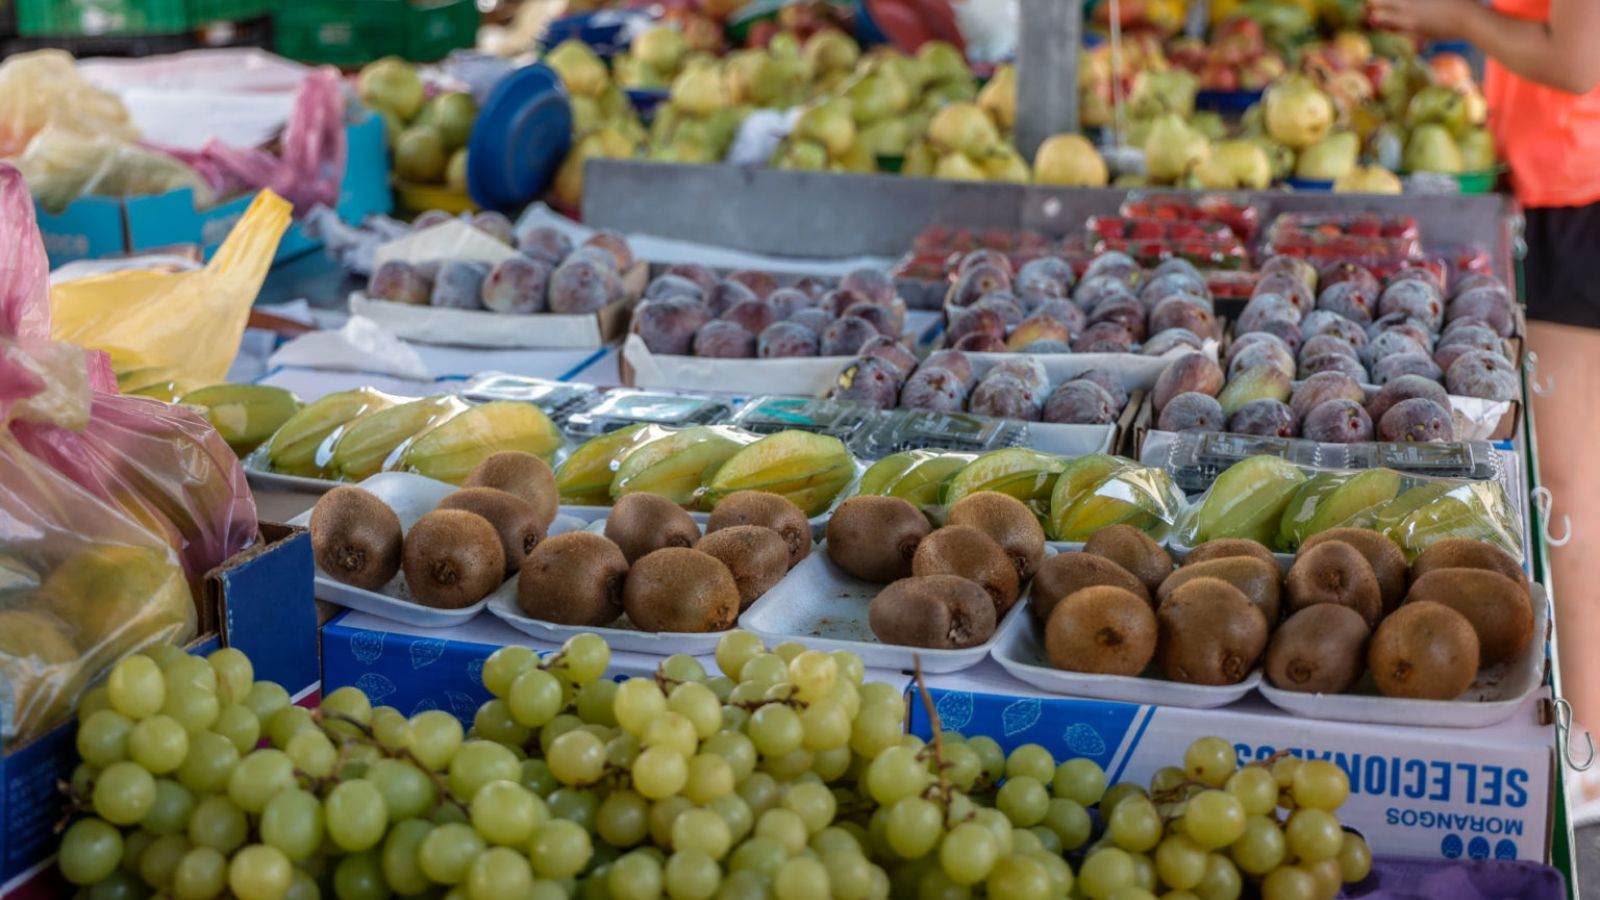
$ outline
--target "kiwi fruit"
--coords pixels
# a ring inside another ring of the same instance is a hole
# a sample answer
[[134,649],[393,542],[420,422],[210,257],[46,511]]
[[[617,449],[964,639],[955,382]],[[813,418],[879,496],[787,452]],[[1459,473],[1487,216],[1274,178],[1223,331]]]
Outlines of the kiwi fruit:
[[868,621],[874,636],[888,644],[939,649],[954,649],[976,646],[988,640],[995,631],[997,618],[994,603],[986,591],[975,582],[955,575],[935,574],[913,576],[895,581],[880,591],[868,605]]
[[1143,531],[1126,524],[1117,524],[1100,529],[1084,545],[1084,552],[1107,558],[1138,578],[1152,595],[1173,571],[1173,561],[1169,553]]
[[920,543],[931,531],[928,520],[918,508],[905,500],[889,496],[863,495],[847,499],[835,509],[826,527],[827,553],[833,562],[850,575],[869,582],[890,583],[912,575],[912,559]]
[[694,547],[720,560],[732,575],[740,595],[740,609],[746,608],[785,576],[788,570],[789,548],[778,532],[764,526],[738,525],[705,534]]
[[747,490],[729,494],[716,504],[710,514],[705,532],[710,533],[726,528],[743,525],[756,525],[774,530],[783,538],[788,549],[790,569],[810,554],[813,541],[811,526],[804,512],[794,503],[782,495],[763,491]]
[[1182,585],[1161,602],[1156,614],[1158,624],[1157,661],[1166,678],[1173,681],[1207,685],[1236,684],[1248,675],[1266,647],[1269,629],[1265,616],[1240,590],[1227,582],[1214,578],[1196,578]]
[[1274,565],[1278,564],[1276,557],[1266,546],[1254,540],[1243,538],[1220,538],[1204,542],[1190,550],[1179,565],[1185,566],[1216,558],[1238,556],[1250,556]]
[[1377,580],[1384,615],[1393,610],[1405,598],[1407,567],[1403,551],[1395,542],[1380,532],[1364,528],[1334,528],[1311,536],[1301,544],[1300,553],[1326,541],[1340,541],[1354,548],[1367,560]]
[[945,524],[970,526],[984,533],[997,543],[1014,564],[1019,581],[1024,583],[1033,576],[1044,556],[1045,536],[1038,519],[1024,503],[1012,496],[994,491],[980,491],[965,496],[948,510]]
[[488,520],[477,514],[457,509],[436,509],[418,518],[403,540],[402,567],[413,600],[427,606],[444,609],[457,609],[475,604],[505,581],[506,563],[500,535]]
[[732,574],[720,560],[710,554],[687,547],[672,546],[656,550],[645,555],[631,565],[623,586],[623,607],[634,626],[648,632],[701,633],[726,630],[734,624],[740,609],[740,594]]
[[1361,614],[1370,627],[1376,625],[1382,614],[1383,605],[1376,575],[1364,556],[1352,545],[1338,541],[1325,541],[1298,553],[1285,581],[1289,609],[1291,613],[1319,603],[1334,603],[1351,607]]
[[441,500],[437,509],[457,509],[476,514],[489,521],[499,535],[505,556],[507,577],[517,572],[525,558],[545,536],[545,530],[532,506],[521,498],[499,489],[484,487],[472,487],[456,491]]
[[1481,666],[1490,666],[1514,658],[1523,651],[1532,639],[1534,622],[1529,593],[1523,585],[1495,571],[1475,568],[1434,568],[1414,580],[1405,602],[1432,601],[1453,609],[1467,619],[1478,637]]
[[979,584],[992,598],[998,617],[1003,617],[1017,601],[1020,589],[1019,580],[1011,559],[999,545],[983,531],[964,525],[948,525],[932,532],[919,543],[912,560],[913,575],[951,574],[967,578]]
[[1088,587],[1100,585],[1116,587],[1129,591],[1150,605],[1150,594],[1139,580],[1115,563],[1103,557],[1083,552],[1062,552],[1043,560],[1031,584],[1029,604],[1035,622],[1042,630],[1048,621],[1054,606],[1066,597]]
[[536,619],[561,624],[583,626],[605,626],[616,620],[623,612],[623,584],[628,572],[628,563],[621,549],[612,541],[596,533],[579,530],[551,537],[539,543],[523,562],[517,583],[517,602],[524,614]]
[[471,471],[462,483],[463,488],[480,487],[496,488],[524,500],[533,508],[542,531],[546,533],[557,512],[559,493],[551,467],[540,457],[521,451],[501,451],[490,455]]
[[1272,635],[1265,656],[1265,676],[1274,687],[1292,692],[1334,694],[1346,692],[1359,679],[1365,668],[1367,642],[1371,631],[1364,619],[1352,607],[1323,603],[1301,609],[1282,623]]
[[1450,538],[1431,543],[1412,561],[1411,574],[1413,581],[1438,568],[1470,568],[1485,569],[1496,572],[1520,584],[1526,585],[1528,577],[1521,565],[1509,553],[1491,543],[1465,538]]
[[393,578],[400,568],[402,555],[402,527],[394,510],[370,493],[357,487],[341,486],[328,491],[315,503],[310,516],[310,533],[316,567],[325,574],[343,583],[370,590],[379,590]]
[[700,529],[688,512],[663,496],[640,492],[625,495],[616,501],[604,525],[604,535],[621,549],[630,565],[655,550],[670,547],[686,548],[695,546],[701,536]]
[[1109,585],[1093,585],[1073,592],[1053,607],[1044,629],[1044,645],[1049,662],[1058,669],[1092,674],[1140,676],[1148,666],[1156,650],[1158,629],[1156,618],[1145,598],[1128,589]]
[[1403,604],[1380,623],[1369,645],[1367,657],[1368,667],[1379,690],[1386,696],[1413,699],[1450,700],[1458,698],[1471,684],[1479,668],[1480,644],[1471,623],[1454,609],[1434,601],[1419,600]]
[[1157,606],[1181,586],[1197,578],[1216,578],[1227,582],[1240,590],[1262,613],[1269,625],[1277,622],[1281,605],[1280,571],[1275,563],[1266,563],[1252,556],[1220,557],[1185,566],[1172,573],[1156,591]]

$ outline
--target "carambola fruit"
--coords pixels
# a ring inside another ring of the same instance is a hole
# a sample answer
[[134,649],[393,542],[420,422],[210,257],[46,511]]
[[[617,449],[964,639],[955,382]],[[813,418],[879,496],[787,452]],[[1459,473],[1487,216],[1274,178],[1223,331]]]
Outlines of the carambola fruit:
[[386,464],[397,458],[397,451],[408,442],[468,408],[466,404],[454,396],[442,395],[420,399],[364,414],[346,426],[332,444],[328,469],[345,480],[359,481],[386,468]]
[[201,388],[185,394],[179,402],[201,409],[218,433],[238,455],[243,456],[271,437],[301,406],[294,395],[283,388],[265,385],[224,383]]
[[1164,471],[1145,467],[1122,458],[1097,453],[1071,460],[1060,474],[1051,497],[1048,530],[1053,540],[1084,541],[1109,525],[1126,524],[1148,533],[1159,532],[1170,524],[1183,496]]
[[1463,538],[1491,543],[1521,559],[1521,546],[1515,536],[1503,491],[1497,482],[1432,482],[1415,487],[1403,493],[1378,513],[1374,526],[1402,548],[1408,560],[1413,559],[1431,544],[1449,538]]
[[704,505],[710,509],[723,497],[736,491],[751,490],[765,491],[786,497],[809,516],[817,515],[828,508],[840,492],[856,475],[854,457],[841,441],[831,436],[792,430],[769,435],[741,449],[707,479]]
[[563,505],[609,506],[612,500],[610,488],[622,458],[641,444],[667,434],[659,427],[639,422],[590,439],[575,449],[555,471],[555,481]]
[[1218,538],[1248,538],[1269,546],[1275,536],[1284,510],[1307,476],[1293,464],[1273,456],[1253,456],[1236,463],[1218,476],[1202,503],[1196,508],[1187,529],[1187,542],[1192,546]]
[[358,416],[394,405],[398,399],[370,388],[361,388],[327,395],[305,406],[287,420],[270,439],[265,452],[272,471],[307,477],[319,477],[331,474],[326,468],[331,454],[329,437]]
[[561,432],[538,406],[518,401],[495,401],[471,407],[412,441],[401,453],[395,469],[413,472],[452,484],[460,484],[480,462],[499,451],[521,451],[549,460],[564,442]]
[[876,462],[864,472],[857,488],[857,494],[892,496],[906,500],[919,507],[937,506],[944,489],[951,477],[976,458],[976,454],[920,450],[911,450],[890,455]]
[[1286,508],[1280,521],[1275,548],[1281,551],[1293,552],[1312,535],[1337,527],[1368,527],[1375,521],[1378,511],[1397,496],[1401,483],[1401,474],[1391,469],[1379,468],[1348,475],[1322,472],[1302,484]]
[[751,439],[748,434],[731,429],[713,426],[699,426],[669,433],[639,445],[623,456],[610,485],[610,496],[614,500],[631,493],[645,492],[660,495],[681,506],[692,507],[701,498],[703,481]]
[[995,491],[1009,495],[1025,503],[1042,521],[1049,514],[1051,497],[1059,475],[1067,465],[1066,460],[1056,455],[1025,448],[1007,448],[986,453],[956,473],[946,486],[942,502],[949,507],[969,494],[981,491]]

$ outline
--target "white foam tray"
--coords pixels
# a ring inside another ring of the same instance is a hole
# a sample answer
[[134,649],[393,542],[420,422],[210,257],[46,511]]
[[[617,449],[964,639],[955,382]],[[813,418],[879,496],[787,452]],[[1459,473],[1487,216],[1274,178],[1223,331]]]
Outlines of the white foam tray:
[[635,628],[625,615],[609,626],[584,626],[559,624],[532,618],[523,614],[516,600],[515,582],[508,584],[509,590],[501,589],[490,595],[487,602],[489,612],[513,628],[537,640],[558,644],[579,633],[593,633],[603,637],[611,648],[659,655],[686,654],[700,656],[713,653],[719,640],[733,629],[701,633],[647,632]]
[[[387,619],[419,627],[432,628],[450,627],[475,618],[496,596],[515,597],[516,578],[509,579],[487,597],[474,604],[457,609],[439,609],[419,604],[412,600],[402,572],[398,574],[380,590],[374,591],[343,583],[319,571],[315,575],[315,596],[320,599]],[[394,509],[405,534],[421,516],[434,509],[444,497],[457,490],[457,486],[411,473],[387,472],[373,475],[357,485]],[[554,535],[583,526],[582,520],[561,513],[552,523],[549,533]],[[310,524],[311,511],[292,518],[288,524],[306,527]]]
[[[595,523],[604,523],[611,511],[610,506],[563,506],[561,510],[563,514],[568,514],[582,520],[586,526],[591,526]],[[814,541],[821,540],[826,530],[827,523],[832,514],[830,510],[809,519]],[[709,512],[690,510],[688,515],[704,530],[709,520]],[[590,528],[598,532],[601,528]]]
[[1245,696],[1261,683],[1259,668],[1237,684],[1222,686],[1193,685],[1162,679],[1153,665],[1146,675],[1137,677],[1079,673],[1060,670],[1050,664],[1036,635],[1031,616],[1010,616],[997,637],[992,652],[993,658],[1014,677],[1042,690],[1064,695],[1150,705],[1161,705],[1194,708],[1212,708],[1227,705]]
[[319,478],[289,475],[259,468],[255,464],[255,454],[251,455],[242,461],[249,484],[258,489],[289,492],[323,494],[340,485],[341,482]]
[[1292,714],[1316,719],[1390,725],[1477,728],[1499,723],[1513,716],[1529,695],[1541,685],[1550,625],[1550,602],[1542,585],[1534,584],[1530,585],[1534,619],[1532,639],[1519,657],[1480,671],[1468,690],[1458,699],[1446,701],[1391,698],[1378,695],[1369,674],[1364,676],[1351,693],[1333,695],[1300,693],[1278,689],[1263,679],[1259,690],[1268,701]]
[[[1001,629],[985,643],[964,649],[933,649],[885,644],[874,635],[868,622],[868,604],[885,585],[869,583],[850,576],[831,561],[823,545],[815,549],[782,580],[748,608],[740,618],[740,626],[771,643],[795,640],[815,649],[848,651],[857,654],[867,667],[913,670],[919,657],[924,672],[931,674],[953,673],[977,664],[988,654]],[[1005,616],[1005,623],[1025,617],[1026,592]]]

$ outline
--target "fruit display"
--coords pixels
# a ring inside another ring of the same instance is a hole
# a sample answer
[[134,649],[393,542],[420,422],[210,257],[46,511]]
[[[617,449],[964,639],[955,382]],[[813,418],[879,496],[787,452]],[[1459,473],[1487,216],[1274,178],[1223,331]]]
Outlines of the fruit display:
[[628,299],[627,277],[637,263],[626,239],[616,232],[598,231],[575,247],[567,235],[551,227],[536,226],[514,233],[510,223],[497,213],[481,213],[474,217],[473,225],[520,251],[495,263],[472,260],[448,259],[417,263],[392,258],[378,265],[366,289],[368,298],[406,304],[521,315],[545,313],[573,315],[591,314]]
[[556,513],[557,498],[553,475],[547,462],[529,453],[502,451],[488,457],[468,474],[461,489],[449,494],[405,529],[393,508],[360,487],[342,485],[326,493],[314,504],[309,523],[314,557],[319,570],[334,580],[370,591],[384,591],[393,582],[405,584],[404,599],[433,609],[460,609],[474,605],[520,571],[524,560],[545,538]]
[[678,429],[647,425],[634,425],[593,438],[574,449],[556,469],[556,482],[563,504],[608,506],[633,493],[657,494],[684,508],[712,510],[728,495],[748,491],[760,491],[779,495],[813,517],[827,509],[856,473],[854,457],[839,439],[828,435],[792,430],[762,435],[727,426],[700,426]]
[[1293,552],[1309,538],[1335,527],[1366,527],[1382,533],[1413,559],[1433,544],[1450,538],[1468,538],[1492,544],[1520,559],[1522,554],[1517,517],[1499,482],[1424,478],[1379,467],[1356,472],[1308,471],[1276,457],[1254,455],[1222,471],[1206,494],[1187,508],[1177,531],[1185,545],[1192,547],[1218,538],[1247,538],[1282,552]]
[[721,278],[705,266],[683,264],[670,266],[647,286],[643,300],[634,311],[629,333],[638,335],[651,353],[725,359],[771,359],[805,357],[850,357],[876,346],[905,349],[898,343],[905,326],[906,304],[899,296],[894,281],[880,270],[854,269],[834,283],[815,278],[802,278],[790,286],[780,286],[772,276],[756,271],[735,271]]
[[591,158],[629,158],[635,156],[646,141],[646,133],[631,102],[604,62],[583,42],[571,38],[548,51],[541,61],[556,72],[566,89],[572,120],[571,147],[556,174],[549,195],[554,205],[575,211],[581,206],[584,160]]
[[[228,648],[201,660],[169,647],[125,660],[80,709],[80,766],[71,782],[82,811],[61,836],[59,871],[68,882],[101,894],[163,891],[182,897],[378,896],[448,890],[468,899],[574,893],[627,897],[846,897],[880,900],[899,894],[982,892],[1035,899],[1133,896],[1166,888],[1227,897],[1258,881],[1264,897],[1330,896],[1371,871],[1371,851],[1361,836],[1343,831],[1335,815],[1350,791],[1347,775],[1332,762],[1285,756],[1240,767],[1229,741],[1203,736],[1149,785],[1115,784],[1088,758],[1057,759],[1039,744],[1021,744],[1007,755],[993,739],[933,729],[928,742],[903,733],[908,701],[898,688],[865,680],[859,657],[784,644],[768,650],[756,636],[734,631],[718,644],[716,677],[687,655],[669,657],[652,676],[610,681],[608,645],[584,633],[542,659],[525,647],[503,647],[484,662],[482,681],[493,697],[477,709],[470,733],[449,713],[431,709],[408,717],[349,686],[330,692],[315,711],[293,706],[279,685],[256,680],[248,656]],[[171,709],[148,703],[164,694]]]
[[1264,90],[1270,83],[1286,73],[1287,65],[1284,55],[1268,43],[1264,29],[1259,21],[1242,16],[1220,22],[1212,30],[1209,40],[1191,37],[1178,37],[1167,43],[1164,54],[1173,65],[1195,76],[1201,91],[1224,92]]
[[236,454],[243,458],[271,437],[303,405],[292,393],[282,388],[264,385],[224,383],[200,388],[181,395],[175,401],[199,409]]
[[316,479],[358,481],[379,471],[408,471],[453,484],[461,484],[479,464],[500,451],[521,451],[549,460],[565,443],[559,428],[534,404],[512,401],[495,401],[473,405],[447,394],[409,400],[366,388],[331,393],[295,411],[247,461],[259,471]]
[[704,633],[730,630],[739,614],[785,576],[811,549],[811,528],[805,513],[781,495],[760,491],[738,491],[723,496],[713,508],[704,530],[683,508],[658,494],[632,493],[618,499],[605,520],[602,533],[575,531],[545,540],[524,560],[517,585],[517,606],[524,615],[543,621],[583,627],[619,626],[654,633]]
[[466,194],[467,144],[478,113],[476,101],[469,92],[450,90],[430,92],[413,65],[395,57],[388,57],[367,65],[358,76],[357,88],[362,101],[381,115],[385,122],[396,178],[411,184],[444,185],[457,194]]

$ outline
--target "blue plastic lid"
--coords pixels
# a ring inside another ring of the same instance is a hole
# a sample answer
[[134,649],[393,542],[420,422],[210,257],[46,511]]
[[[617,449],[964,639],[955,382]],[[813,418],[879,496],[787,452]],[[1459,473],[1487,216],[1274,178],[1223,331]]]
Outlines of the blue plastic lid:
[[1298,191],[1331,192],[1334,186],[1334,180],[1304,179],[1291,176],[1284,180],[1287,185]]
[[538,197],[552,181],[571,144],[572,115],[567,95],[558,75],[546,65],[536,63],[517,70],[502,79],[483,104],[469,140],[467,184],[472,200],[484,209],[516,210]]

